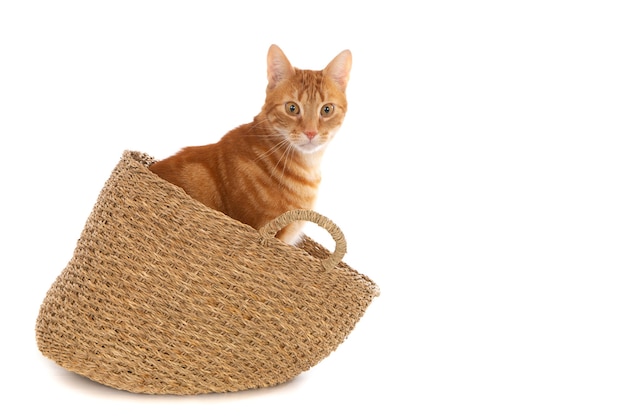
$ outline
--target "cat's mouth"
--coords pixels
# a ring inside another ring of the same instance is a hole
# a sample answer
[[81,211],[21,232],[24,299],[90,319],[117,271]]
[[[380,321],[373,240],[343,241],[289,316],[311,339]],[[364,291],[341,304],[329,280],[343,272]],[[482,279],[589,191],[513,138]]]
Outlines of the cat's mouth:
[[302,153],[307,154],[314,153],[320,150],[324,147],[324,143],[318,140],[310,140],[312,141],[307,140],[306,142],[297,143],[296,145],[297,149],[301,151]]
[[318,133],[314,137],[310,138],[303,133],[291,132],[287,134],[282,134],[285,141],[286,141],[290,144],[291,148],[303,154],[310,154],[315,153],[321,150],[325,147],[328,142],[328,139]]

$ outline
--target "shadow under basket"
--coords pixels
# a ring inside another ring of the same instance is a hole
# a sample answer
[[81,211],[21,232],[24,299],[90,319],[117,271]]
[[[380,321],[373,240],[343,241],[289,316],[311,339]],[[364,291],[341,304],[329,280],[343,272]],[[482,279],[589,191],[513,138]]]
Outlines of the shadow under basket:
[[[43,354],[65,368],[110,387],[140,393],[179,395],[234,391],[271,386],[288,381],[325,358],[343,342],[379,291],[377,284],[340,261],[345,252],[345,240],[340,230],[329,220],[313,211],[301,210],[285,213],[258,231],[196,201],[179,188],[153,174],[148,167],[155,159],[139,152],[125,151],[102,190],[78,241],[72,259],[52,285],[42,303],[36,325],[37,344]],[[332,254],[307,236],[298,247],[288,246],[273,236],[285,225],[298,220],[312,221],[325,228],[335,238],[336,248]]]

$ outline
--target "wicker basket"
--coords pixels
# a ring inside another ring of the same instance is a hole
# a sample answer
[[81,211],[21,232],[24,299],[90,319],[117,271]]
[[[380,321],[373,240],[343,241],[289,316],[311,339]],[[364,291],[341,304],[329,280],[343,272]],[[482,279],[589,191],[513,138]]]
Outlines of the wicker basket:
[[[158,177],[146,168],[155,160],[144,154],[126,151],[103,188],[77,244],[73,257],[49,290],[41,306],[36,325],[37,344],[43,354],[67,369],[114,388],[133,392],[159,394],[191,394],[234,391],[275,385],[287,381],[316,364],[331,353],[345,339],[379,291],[376,284],[341,261],[345,250],[345,241],[341,232],[331,221],[312,211],[289,211],[258,231],[204,205],[191,198],[181,189]],[[283,227],[295,220],[312,221],[327,229],[337,243],[333,254],[306,236],[299,247],[288,246],[272,236]]]

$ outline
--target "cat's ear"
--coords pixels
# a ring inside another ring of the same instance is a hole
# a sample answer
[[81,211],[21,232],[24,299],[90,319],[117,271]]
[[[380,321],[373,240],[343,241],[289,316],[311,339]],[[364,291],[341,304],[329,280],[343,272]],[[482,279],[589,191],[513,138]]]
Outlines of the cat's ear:
[[268,89],[274,89],[279,83],[295,74],[295,70],[281,49],[275,45],[271,45],[268,52],[267,61],[267,67]]
[[348,50],[344,50],[331,61],[323,71],[325,75],[329,77],[344,91],[345,91],[349,79],[352,62],[352,53]]

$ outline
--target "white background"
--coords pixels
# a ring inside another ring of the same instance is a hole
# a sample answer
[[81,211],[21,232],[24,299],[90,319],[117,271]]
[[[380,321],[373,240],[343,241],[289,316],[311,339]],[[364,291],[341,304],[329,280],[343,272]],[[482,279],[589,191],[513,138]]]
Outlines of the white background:
[[[189,415],[582,416],[622,416],[626,414],[626,16],[621,1],[585,1],[278,2],[126,1],[5,1],[0,4],[0,149],[2,272],[1,307],[2,415],[30,415],[38,410],[48,415]],[[345,123],[326,153],[318,211],[336,221],[348,239],[347,263],[376,281],[382,291],[345,342],[325,360],[290,383],[270,389],[186,397],[136,395],[110,389],[71,374],[42,356],[36,348],[34,324],[45,293],[67,262],[100,189],[125,149],[140,150],[161,159],[185,146],[215,142],[232,127],[249,122],[262,106],[265,88],[265,55],[271,42],[280,45],[295,66],[320,70],[341,50],[351,48],[354,59],[349,91],[350,108]]]

